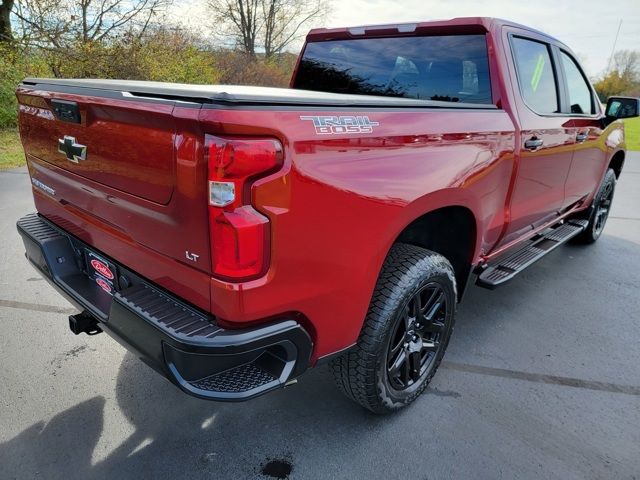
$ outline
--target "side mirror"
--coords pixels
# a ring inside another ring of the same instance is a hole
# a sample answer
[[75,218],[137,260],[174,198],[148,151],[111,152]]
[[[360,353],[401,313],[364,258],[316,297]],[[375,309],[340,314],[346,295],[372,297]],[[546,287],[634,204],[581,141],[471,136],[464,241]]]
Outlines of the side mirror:
[[640,115],[640,98],[626,97],[609,97],[607,101],[606,110],[606,116],[609,123],[618,119],[637,117]]

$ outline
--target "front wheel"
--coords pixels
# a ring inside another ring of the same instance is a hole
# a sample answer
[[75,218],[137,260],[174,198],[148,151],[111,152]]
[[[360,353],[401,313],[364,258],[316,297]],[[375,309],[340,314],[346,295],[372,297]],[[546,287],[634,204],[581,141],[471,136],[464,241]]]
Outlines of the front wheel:
[[613,169],[608,169],[601,185],[593,200],[592,207],[589,211],[590,213],[588,218],[589,222],[585,230],[575,238],[576,242],[589,244],[597,241],[603,231],[610,212],[617,180],[615,173]]
[[445,351],[453,328],[456,303],[456,286],[453,268],[443,256],[425,249],[405,244],[396,244],[392,248],[384,264],[376,286],[363,328],[357,343],[351,350],[332,362],[331,367],[338,387],[350,398],[375,413],[387,413],[395,411],[413,402],[423,391],[437,370]]

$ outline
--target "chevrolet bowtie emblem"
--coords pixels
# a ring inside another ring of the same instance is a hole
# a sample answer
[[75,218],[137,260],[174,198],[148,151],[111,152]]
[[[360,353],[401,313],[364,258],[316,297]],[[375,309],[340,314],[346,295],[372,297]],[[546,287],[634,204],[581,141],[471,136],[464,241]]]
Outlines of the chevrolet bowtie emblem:
[[84,161],[86,158],[86,153],[87,147],[83,145],[76,143],[75,137],[68,136],[64,136],[64,138],[58,140],[58,151],[66,156],[67,160],[78,164],[80,160]]

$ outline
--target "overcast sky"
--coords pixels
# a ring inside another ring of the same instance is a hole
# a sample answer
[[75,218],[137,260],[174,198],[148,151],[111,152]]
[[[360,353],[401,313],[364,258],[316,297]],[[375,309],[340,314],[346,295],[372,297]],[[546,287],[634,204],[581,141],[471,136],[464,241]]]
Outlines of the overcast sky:
[[[640,0],[430,0],[334,0],[332,12],[325,21],[311,25],[315,27],[336,27],[442,19],[466,16],[490,16],[504,18],[536,28],[554,36],[564,42],[578,54],[588,75],[592,77],[598,76],[606,69],[620,20],[623,21],[615,50],[628,49],[640,50]],[[201,0],[187,0],[187,16],[202,20]]]
[[596,76],[606,69],[620,19],[622,23],[616,49],[631,49],[640,50],[640,0],[495,0],[347,0],[334,3],[333,14],[325,21],[329,27],[451,18],[465,16],[488,16],[504,18],[536,28],[557,38],[565,43],[580,56],[588,75]]

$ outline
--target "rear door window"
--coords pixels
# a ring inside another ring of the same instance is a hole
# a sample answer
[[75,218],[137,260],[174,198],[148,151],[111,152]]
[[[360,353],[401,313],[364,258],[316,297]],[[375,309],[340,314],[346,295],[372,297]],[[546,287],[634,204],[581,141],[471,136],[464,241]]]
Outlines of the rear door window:
[[559,113],[558,100],[558,94],[553,66],[548,44],[518,37],[512,37],[512,46],[517,73],[519,88],[525,103],[535,112],[540,114]]
[[325,41],[308,43],[304,51],[294,83],[294,88],[348,94],[375,95],[455,102],[464,102],[488,104],[492,103],[486,41],[485,34],[440,36],[379,38]]

